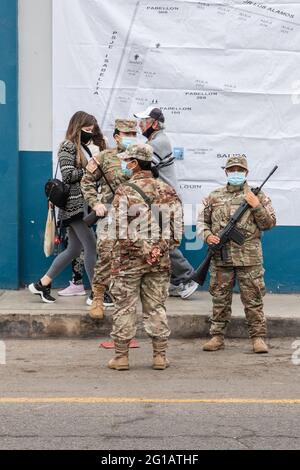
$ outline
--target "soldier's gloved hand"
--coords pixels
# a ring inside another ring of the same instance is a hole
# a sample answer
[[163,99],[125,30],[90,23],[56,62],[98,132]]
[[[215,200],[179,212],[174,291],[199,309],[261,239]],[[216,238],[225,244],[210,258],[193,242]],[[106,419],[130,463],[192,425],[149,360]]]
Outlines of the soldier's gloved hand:
[[98,203],[93,209],[98,217],[104,217],[108,212],[106,206],[104,204]]
[[208,244],[212,245],[220,243],[220,238],[214,235],[209,235],[206,241],[207,241]]

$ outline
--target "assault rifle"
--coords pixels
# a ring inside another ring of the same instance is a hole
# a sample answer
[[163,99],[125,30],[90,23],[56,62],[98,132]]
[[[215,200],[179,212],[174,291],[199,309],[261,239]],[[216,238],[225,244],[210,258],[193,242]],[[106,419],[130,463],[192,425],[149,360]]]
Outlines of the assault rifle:
[[[243,234],[236,228],[236,224],[251,206],[245,201],[236,211],[231,217],[229,222],[223,230],[219,233],[220,242],[214,245],[210,245],[206,257],[191,277],[190,279],[201,285],[205,282],[211,261],[215,254],[220,253],[222,261],[226,262],[228,255],[226,245],[229,241],[233,241],[240,246],[244,244],[245,238]],[[275,166],[271,172],[261,185],[260,187],[250,189],[257,196],[262,188],[279,167]]]

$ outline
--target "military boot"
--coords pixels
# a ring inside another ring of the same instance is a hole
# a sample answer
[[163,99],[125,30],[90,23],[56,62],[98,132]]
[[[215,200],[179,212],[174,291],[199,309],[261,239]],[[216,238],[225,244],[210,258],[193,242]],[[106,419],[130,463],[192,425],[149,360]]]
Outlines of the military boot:
[[168,359],[166,358],[167,340],[158,339],[154,339],[152,340],[153,348],[153,369],[158,370],[165,370],[170,365]]
[[110,369],[114,369],[120,371],[129,370],[129,357],[128,359],[129,351],[129,347],[130,341],[123,341],[115,340],[115,357],[109,361],[108,366]]
[[224,336],[222,335],[214,335],[210,340],[203,345],[203,351],[215,351],[226,348],[225,347]]
[[103,306],[104,299],[104,295],[106,288],[105,286],[101,285],[93,285],[93,301],[90,309],[89,314],[91,318],[96,320],[100,320],[104,318],[104,304]]
[[258,354],[264,353],[268,353],[268,347],[263,338],[259,337],[256,337],[252,338],[253,347],[253,351]]

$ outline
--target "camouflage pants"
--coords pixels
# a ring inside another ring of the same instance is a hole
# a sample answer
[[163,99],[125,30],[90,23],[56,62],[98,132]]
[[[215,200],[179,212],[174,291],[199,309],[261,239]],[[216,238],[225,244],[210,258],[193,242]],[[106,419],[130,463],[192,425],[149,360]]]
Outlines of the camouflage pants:
[[[72,282],[76,285],[82,285],[83,283],[84,267],[84,252],[82,249],[82,251],[79,257],[78,257],[72,261]],[[68,244],[68,239],[67,232],[63,231],[64,235],[65,248],[67,248]]]
[[265,295],[264,270],[262,266],[234,267],[230,267],[214,266],[211,271],[210,292],[213,297],[213,314],[211,320],[210,335],[224,334],[231,317],[232,291],[237,279],[240,289],[240,294],[246,316],[246,320],[250,337],[266,337],[266,321],[263,310],[263,296]]
[[79,257],[73,260],[72,265],[72,281],[75,285],[79,285],[83,284],[84,264],[84,251],[82,251]]
[[139,297],[141,298],[143,313],[143,323],[146,333],[152,338],[163,339],[167,339],[170,334],[167,318],[165,303],[168,296],[168,292],[170,277],[169,272],[151,272],[151,268],[145,268],[144,272],[133,270],[114,278],[112,284],[111,293],[115,302],[115,310],[113,316],[113,327],[111,337],[115,340],[127,341],[135,337],[137,329],[137,320],[136,307]]
[[104,285],[108,287],[110,286],[111,271],[112,249],[113,249],[114,241],[110,240],[97,240],[97,261],[95,266],[93,282],[94,285]]

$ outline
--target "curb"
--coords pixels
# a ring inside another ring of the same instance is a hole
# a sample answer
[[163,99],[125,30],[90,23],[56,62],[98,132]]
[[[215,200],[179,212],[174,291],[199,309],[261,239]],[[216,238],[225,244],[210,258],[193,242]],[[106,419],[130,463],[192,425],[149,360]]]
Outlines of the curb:
[[[109,336],[111,331],[112,319],[111,313],[106,314],[104,320],[100,321],[92,320],[86,313],[78,314],[74,314],[44,313],[40,314],[20,313],[6,313],[0,315],[0,338],[6,339],[9,338],[33,339],[54,338],[91,338]],[[207,337],[209,332],[209,317],[205,315],[191,313],[182,315],[171,313],[168,315],[169,325],[172,331],[171,338],[188,338]],[[267,322],[269,338],[284,337],[300,337],[300,319],[268,317]],[[245,317],[233,317],[226,336],[230,338],[248,338]],[[138,314],[138,327],[137,338],[143,338],[147,336],[142,327],[142,316]]]

